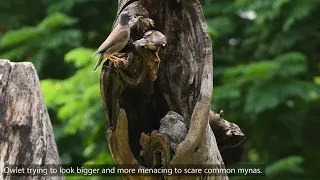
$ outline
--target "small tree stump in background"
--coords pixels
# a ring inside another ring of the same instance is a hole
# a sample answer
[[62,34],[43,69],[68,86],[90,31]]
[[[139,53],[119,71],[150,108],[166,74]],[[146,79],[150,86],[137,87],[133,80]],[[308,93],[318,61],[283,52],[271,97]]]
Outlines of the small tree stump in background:
[[35,168],[36,165],[43,167],[48,165],[53,166],[60,166],[60,161],[58,151],[54,138],[53,131],[49,116],[43,98],[40,87],[40,82],[33,64],[27,62],[17,63],[13,63],[7,60],[0,60],[0,173],[0,179],[64,179],[64,176],[45,176],[41,175],[29,176],[11,176],[2,172],[3,168],[9,165],[17,166],[19,165],[25,168]]

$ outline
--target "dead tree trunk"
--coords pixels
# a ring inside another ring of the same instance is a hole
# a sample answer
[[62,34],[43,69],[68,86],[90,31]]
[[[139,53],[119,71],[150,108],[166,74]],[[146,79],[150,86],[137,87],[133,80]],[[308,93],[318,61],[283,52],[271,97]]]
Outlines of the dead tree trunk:
[[[36,167],[43,167],[47,166],[54,167],[60,165],[60,161],[57,148],[54,139],[53,130],[46,107],[44,103],[40,87],[40,83],[36,72],[33,65],[30,63],[12,63],[7,60],[0,60],[0,179],[64,179],[64,176],[45,176],[41,173],[31,176],[26,172],[26,168],[36,169]],[[24,172],[15,173],[15,175],[3,172],[5,167],[16,168],[23,168]]]
[[[127,11],[134,17],[131,21],[131,39],[126,48],[117,56],[128,56],[129,64],[116,68],[109,62],[104,63],[101,73],[100,81],[102,101],[104,106],[107,123],[109,147],[116,164],[132,164],[148,168],[153,167],[163,167],[168,168],[180,165],[199,165],[203,168],[207,166],[211,168],[224,168],[224,164],[219,151],[215,137],[214,132],[222,133],[222,139],[232,140],[232,146],[242,141],[244,136],[236,125],[231,126],[217,114],[210,111],[213,83],[212,51],[211,40],[207,32],[207,26],[202,11],[200,3],[196,0],[119,0],[118,9],[118,15],[123,11]],[[157,41],[158,36],[152,36],[149,30],[163,34],[166,38],[166,47],[160,50],[161,63],[158,65],[154,51],[147,47],[148,43]],[[169,176],[163,173],[160,178],[171,179],[195,179],[199,178],[208,179],[229,179],[225,174],[199,174],[195,176]],[[159,177],[151,177],[125,176],[124,179],[159,179]],[[115,24],[119,21],[116,17]]]

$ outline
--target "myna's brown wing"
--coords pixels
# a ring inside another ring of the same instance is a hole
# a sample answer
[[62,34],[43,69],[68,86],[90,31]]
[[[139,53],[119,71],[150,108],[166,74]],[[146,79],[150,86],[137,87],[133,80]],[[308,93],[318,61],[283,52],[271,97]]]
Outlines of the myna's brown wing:
[[96,52],[95,54],[104,52],[111,47],[124,40],[128,38],[129,35],[130,37],[130,29],[126,27],[118,27],[114,29],[108,37],[100,46]]

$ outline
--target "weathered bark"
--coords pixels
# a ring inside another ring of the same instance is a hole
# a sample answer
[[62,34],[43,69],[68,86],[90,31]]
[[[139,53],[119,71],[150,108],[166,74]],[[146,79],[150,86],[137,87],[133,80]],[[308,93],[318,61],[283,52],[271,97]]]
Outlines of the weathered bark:
[[[34,67],[31,63],[24,62],[20,63],[13,63],[7,60],[0,60],[0,168],[2,172],[4,167],[9,167],[13,168],[19,166],[23,168],[32,168],[49,166],[52,167],[57,167],[60,165],[60,161],[57,148],[54,139],[53,130],[46,107],[44,103],[40,87],[40,83]],[[40,174],[33,176],[12,176],[3,172],[0,175],[0,179],[64,179],[64,176],[44,176]]]
[[214,133],[216,138],[217,138],[218,148],[219,146],[220,151],[222,151],[227,148],[234,147],[235,147],[242,143],[245,138],[245,136],[242,132],[240,128],[235,124],[227,121],[222,117],[223,115],[223,111],[221,110],[219,114],[212,111],[210,111],[209,116],[209,122],[210,126]]
[[[178,165],[201,165],[201,167],[224,168],[224,164],[220,154],[214,134],[211,126],[219,125],[217,129],[224,128],[224,132],[233,135],[223,123],[208,123],[219,119],[210,115],[213,80],[212,53],[211,41],[207,31],[207,26],[202,11],[200,3],[196,0],[177,1],[173,0],[119,0],[118,9],[118,14],[124,10],[137,17],[131,22],[131,40],[122,52],[128,56],[129,64],[116,68],[108,62],[104,63],[101,73],[100,81],[102,101],[104,105],[108,131],[109,147],[116,164],[135,164],[144,167],[161,167],[169,168]],[[152,51],[147,50],[143,52],[131,45],[141,38],[147,30],[158,30],[166,36],[167,42],[165,49],[160,50],[161,63],[159,69],[155,63],[156,59]],[[168,176],[163,174],[161,178],[170,179],[195,179],[199,178],[208,179],[229,179],[225,174],[218,174],[190,176]],[[124,179],[152,179],[149,177],[125,176]],[[160,177],[151,177],[157,180]],[[149,22],[154,21],[154,26]],[[119,21],[115,19],[115,24]]]

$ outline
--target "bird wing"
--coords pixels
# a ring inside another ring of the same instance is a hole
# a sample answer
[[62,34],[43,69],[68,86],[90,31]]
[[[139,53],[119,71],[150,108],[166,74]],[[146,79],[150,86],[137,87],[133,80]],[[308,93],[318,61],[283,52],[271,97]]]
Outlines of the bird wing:
[[95,54],[104,52],[105,51],[116,44],[125,40],[130,34],[126,27],[125,29],[119,27],[115,28],[107,38],[100,46],[96,52]]

